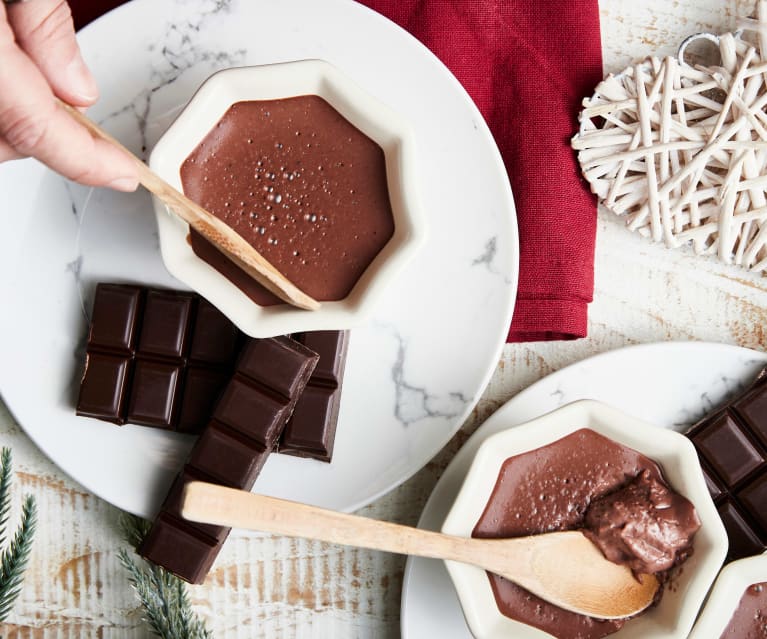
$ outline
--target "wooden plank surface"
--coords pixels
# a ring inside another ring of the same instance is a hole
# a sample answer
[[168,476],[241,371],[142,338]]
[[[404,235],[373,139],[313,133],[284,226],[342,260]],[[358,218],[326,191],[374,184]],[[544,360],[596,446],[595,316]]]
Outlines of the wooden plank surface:
[[[580,341],[507,345],[490,383],[476,409],[453,440],[426,467],[406,483],[360,512],[365,515],[414,525],[440,473],[465,440],[487,416],[522,389],[551,372],[589,356],[629,344],[671,340],[703,340],[729,343],[764,350],[767,315],[767,280],[715,262],[665,250],[627,232],[622,222],[601,210],[598,229],[595,302],[590,306],[589,337]],[[399,636],[399,605],[405,558],[272,536],[232,539],[225,547],[207,584],[192,589],[193,602],[218,637],[371,637],[394,638]],[[25,586],[10,623],[0,633],[5,638],[98,638],[131,639],[149,636],[115,551],[124,546],[117,528],[118,511],[80,487],[43,456],[0,404],[0,444],[12,446],[18,478],[15,505],[24,491],[36,494],[42,518]],[[737,17],[752,13],[753,2],[725,0],[600,0],[605,72],[615,72],[650,53],[672,54],[683,37],[698,31],[722,32],[734,28]]]

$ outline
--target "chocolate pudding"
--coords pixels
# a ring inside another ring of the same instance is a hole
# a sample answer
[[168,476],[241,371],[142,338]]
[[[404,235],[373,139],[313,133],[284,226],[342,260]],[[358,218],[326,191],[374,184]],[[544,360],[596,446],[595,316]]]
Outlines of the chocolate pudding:
[[584,534],[598,546],[606,558],[615,563],[627,565],[636,573],[659,573],[670,569],[686,560],[691,551],[692,538],[701,525],[693,506],[689,500],[674,492],[664,483],[651,476],[648,470],[644,470],[623,487],[593,501],[589,507],[584,522]]
[[[308,95],[277,100],[240,102],[233,105],[181,166],[181,179],[185,194],[228,224],[305,293],[323,302],[344,299],[395,231],[387,184],[384,151],[318,96]],[[196,254],[223,274],[260,305],[280,304],[280,300],[256,283],[198,234],[191,232],[191,245]]]
[[[646,456],[587,429],[581,429],[549,445],[507,459],[502,466],[497,482],[484,511],[472,533],[473,537],[490,538],[523,536],[561,530],[583,529],[590,523],[589,537],[598,538],[607,557],[634,567],[651,568],[677,565],[690,554],[692,539],[700,524],[690,502],[669,490],[659,466]],[[515,620],[538,628],[560,639],[596,639],[617,632],[627,620],[599,620],[560,609],[497,575],[488,573],[496,602],[502,614]],[[629,522],[639,537],[628,540],[622,536],[619,529]],[[673,512],[663,513],[666,506],[673,507]],[[662,582],[666,567],[658,575]]]
[[753,584],[746,589],[733,616],[720,639],[767,639],[767,582]]

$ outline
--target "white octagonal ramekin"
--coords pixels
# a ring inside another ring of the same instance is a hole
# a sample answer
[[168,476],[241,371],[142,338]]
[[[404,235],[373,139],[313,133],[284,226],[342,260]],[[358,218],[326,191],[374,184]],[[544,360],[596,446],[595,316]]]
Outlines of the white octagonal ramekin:
[[[682,639],[687,637],[706,595],[724,560],[728,545],[726,533],[707,489],[695,449],[690,441],[679,433],[643,422],[597,401],[582,399],[526,423],[495,434],[484,441],[477,452],[457,497],[442,527],[442,533],[469,537],[482,514],[494,488],[503,463],[510,457],[548,445],[582,428],[588,428],[618,443],[636,450],[659,464],[669,485],[692,502],[702,522],[694,540],[694,552],[673,577],[659,604],[641,616],[628,621],[623,628],[609,637],[617,639]],[[446,565],[457,592],[468,625],[476,639],[551,639],[549,634],[506,617],[498,609],[487,574],[482,569],[447,560]]]
[[384,150],[388,186],[395,227],[394,234],[363,274],[349,295],[341,301],[323,302],[319,311],[301,310],[286,304],[264,307],[257,305],[236,286],[211,266],[196,256],[187,241],[188,225],[169,212],[161,201],[154,198],[162,257],[166,267],[171,274],[210,301],[244,332],[254,337],[265,337],[301,331],[347,329],[364,322],[374,309],[377,300],[425,240],[426,223],[418,201],[414,138],[408,123],[388,107],[371,96],[332,65],[322,60],[303,60],[267,65],[227,69],[216,73],[203,83],[182,112],[157,143],[149,159],[149,166],[176,189],[182,190],[180,168],[184,161],[233,104],[241,101],[279,99],[311,94],[322,97],[352,124],[378,144]]
[[721,637],[729,622],[735,612],[746,589],[753,584],[767,582],[767,554],[763,554],[738,560],[731,563],[724,567],[717,579],[705,605],[688,639],[708,639]]

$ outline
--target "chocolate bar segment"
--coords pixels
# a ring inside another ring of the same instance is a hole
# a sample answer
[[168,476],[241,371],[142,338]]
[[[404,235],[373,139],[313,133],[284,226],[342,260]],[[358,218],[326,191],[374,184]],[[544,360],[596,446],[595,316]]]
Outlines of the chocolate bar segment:
[[241,333],[232,322],[204,298],[200,298],[197,309],[192,338],[190,358],[195,361],[227,367],[233,362],[238,352]]
[[140,359],[135,364],[132,389],[127,417],[127,421],[138,424],[145,424],[163,428],[170,428],[174,421],[174,412],[178,403],[177,398],[179,391],[181,366]]
[[319,355],[319,361],[306,389],[300,399],[279,443],[279,452],[329,462],[332,458],[341,398],[341,392],[349,339],[349,331],[315,331],[293,336]]
[[120,424],[124,423],[124,410],[129,368],[131,362],[129,358],[95,352],[87,353],[85,370],[81,383],[80,398],[78,402],[77,413],[80,415],[93,417]]
[[142,291],[139,287],[116,284],[98,284],[88,339],[88,349],[107,351],[132,354],[135,346],[138,331],[137,326],[140,311],[143,298]]
[[[202,481],[212,483],[216,483],[215,479],[204,474],[196,470],[191,466],[187,466],[176,478],[161,508],[162,512],[171,517],[177,519],[181,519],[181,511],[184,487],[191,481]],[[227,527],[223,526],[193,522],[188,522],[190,526],[197,529],[202,533],[215,540],[219,544],[225,541],[230,531]]]
[[180,413],[176,428],[178,432],[198,434],[205,425],[212,414],[215,404],[231,375],[228,371],[201,367],[190,365],[186,370],[183,385],[183,395],[180,401]]
[[142,355],[173,359],[182,358],[186,353],[186,344],[189,337],[189,325],[193,302],[193,296],[177,292],[154,290],[147,291],[141,331],[139,341],[139,349]]
[[[211,421],[193,447],[184,469],[174,484],[152,529],[139,550],[144,557],[192,583],[202,583],[229,530],[181,520],[179,510],[183,486],[192,479],[199,478],[237,488],[250,490],[293,410],[317,363],[318,355],[299,343],[284,336],[266,339],[249,339],[244,347],[233,376],[215,407]],[[184,549],[186,554],[178,553],[176,546]]]
[[253,485],[269,454],[269,450],[239,433],[213,421],[201,435],[190,454],[187,467],[203,471],[217,483],[229,486],[244,487]]
[[256,441],[263,447],[271,450],[287,419],[288,406],[283,399],[279,399],[265,392],[260,392],[239,376],[235,376],[227,386],[222,395],[215,410],[216,419]]
[[237,328],[212,305],[195,294],[130,285],[101,283],[97,286],[88,341],[86,361],[77,407],[77,414],[122,424],[127,422],[196,434],[202,431],[210,417],[213,405],[232,373],[243,336]]
[[767,548],[767,435],[767,368],[762,370],[749,388],[692,427],[687,433],[697,450],[709,490],[727,531],[729,539],[728,561],[760,553]]
[[199,583],[203,582],[221,548],[222,544],[191,526],[184,520],[175,518],[162,512],[155,521],[143,542],[139,551],[144,557],[160,565],[168,571],[180,576],[191,583]]

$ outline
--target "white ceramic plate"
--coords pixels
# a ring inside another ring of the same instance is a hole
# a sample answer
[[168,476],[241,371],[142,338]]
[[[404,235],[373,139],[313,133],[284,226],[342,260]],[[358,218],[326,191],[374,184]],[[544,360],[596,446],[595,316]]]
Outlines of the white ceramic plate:
[[[148,151],[201,82],[218,68],[310,58],[324,58],[411,122],[417,147],[422,204],[430,226],[429,240],[380,301],[371,323],[352,332],[333,464],[280,456],[271,457],[256,486],[260,492],[343,510],[357,509],[406,479],[424,465],[456,431],[478,399],[497,362],[510,320],[517,280],[517,234],[511,191],[499,154],[481,115],[455,79],[429,51],[404,31],[374,12],[347,0],[135,0],[86,27],[80,38],[85,56],[94,69],[104,97],[90,115],[136,152]],[[96,281],[121,280],[181,287],[162,267],[150,199],[146,193],[125,195],[73,186],[29,160],[0,167],[0,189],[4,227],[0,240],[0,300],[0,391],[19,423],[47,455],[89,490],[124,510],[147,516],[154,512],[192,443],[188,437],[137,426],[119,427],[73,415],[87,326],[83,309],[89,309]]]
[[[767,354],[731,346],[707,343],[677,343],[673,342],[634,346],[605,353],[574,364],[548,376],[521,392],[500,408],[475,432],[451,462],[432,492],[418,524],[421,528],[439,530],[458,492],[476,450],[487,437],[508,427],[525,422],[578,399],[593,399],[605,402],[633,416],[660,426],[681,430],[701,417],[730,394],[744,387],[767,361]],[[459,602],[444,564],[440,561],[410,558],[407,564],[402,593],[401,627],[403,639],[419,639],[423,637],[439,637],[443,639],[471,639],[471,634],[464,620]]]

